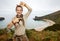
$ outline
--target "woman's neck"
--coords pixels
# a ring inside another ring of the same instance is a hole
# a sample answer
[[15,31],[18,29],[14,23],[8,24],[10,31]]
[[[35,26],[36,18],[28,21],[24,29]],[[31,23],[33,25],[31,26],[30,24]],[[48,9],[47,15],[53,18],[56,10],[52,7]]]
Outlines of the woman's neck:
[[23,15],[22,14],[18,15],[17,13],[16,17],[19,18],[23,18]]

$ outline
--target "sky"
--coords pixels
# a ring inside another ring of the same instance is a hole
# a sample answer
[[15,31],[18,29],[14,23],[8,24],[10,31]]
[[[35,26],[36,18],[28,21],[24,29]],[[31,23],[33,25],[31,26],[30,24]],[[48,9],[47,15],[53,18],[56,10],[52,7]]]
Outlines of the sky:
[[[15,9],[16,5],[20,3],[20,1],[22,1],[26,3],[31,7],[33,11],[47,11],[49,13],[48,11],[52,11],[52,12],[60,10],[60,0],[0,0],[0,11],[13,11],[11,12],[15,11]],[[26,12],[26,9],[25,10]]]
[[[24,2],[27,4],[32,8],[32,13],[30,15],[32,15],[28,19],[30,20],[30,19],[32,19],[33,17],[35,17],[36,14],[37,16],[43,16],[43,15],[49,14],[54,12],[60,10],[60,0],[0,0],[0,16],[3,16],[6,17],[6,21],[7,19],[9,20],[10,19],[12,18],[12,16],[14,16],[15,15],[15,8],[17,4],[19,4],[20,3],[20,1],[22,1]],[[25,11],[27,11],[27,9],[25,7],[23,13],[25,13]],[[11,15],[13,15],[11,16]],[[8,18],[10,18],[8,19]],[[7,23],[7,21],[6,22]],[[14,13],[14,14],[13,13]],[[2,23],[3,24],[3,23]],[[31,24],[32,24],[32,23]],[[41,25],[41,24],[40,25]],[[42,25],[43,25],[43,24]]]

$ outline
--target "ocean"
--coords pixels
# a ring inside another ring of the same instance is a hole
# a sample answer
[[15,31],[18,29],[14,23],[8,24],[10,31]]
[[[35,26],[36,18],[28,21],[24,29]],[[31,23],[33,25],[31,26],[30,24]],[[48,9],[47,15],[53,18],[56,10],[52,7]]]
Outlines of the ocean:
[[[44,15],[46,15],[47,12],[40,12],[34,11],[36,12],[32,12],[28,18],[26,24],[26,28],[29,29],[33,29],[37,27],[46,26],[48,26],[48,23],[44,21],[40,20],[41,21],[36,21],[32,19],[36,17],[34,16],[40,16],[40,17]],[[16,14],[15,12],[9,11],[0,11],[0,17],[4,17],[6,19],[2,21],[0,21],[0,30],[2,28],[6,28],[8,23],[9,23]]]

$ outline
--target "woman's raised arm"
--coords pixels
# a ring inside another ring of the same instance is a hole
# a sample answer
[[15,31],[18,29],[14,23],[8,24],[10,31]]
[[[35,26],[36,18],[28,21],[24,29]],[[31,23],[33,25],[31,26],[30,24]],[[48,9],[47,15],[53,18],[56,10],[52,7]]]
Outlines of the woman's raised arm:
[[28,17],[32,11],[32,8],[24,2],[20,2],[20,5],[25,7],[29,10],[28,11],[24,16],[25,18],[29,18]]

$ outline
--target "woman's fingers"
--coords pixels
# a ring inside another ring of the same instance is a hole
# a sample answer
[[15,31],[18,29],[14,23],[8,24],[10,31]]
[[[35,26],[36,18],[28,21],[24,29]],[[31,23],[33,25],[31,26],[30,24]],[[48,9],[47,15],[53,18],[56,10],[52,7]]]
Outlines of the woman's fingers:
[[20,2],[20,5],[23,5],[23,2]]
[[17,18],[12,21],[15,23],[19,21],[20,20]]
[[26,3],[24,2],[20,2],[20,5],[25,6]]

